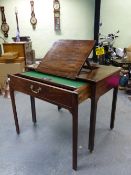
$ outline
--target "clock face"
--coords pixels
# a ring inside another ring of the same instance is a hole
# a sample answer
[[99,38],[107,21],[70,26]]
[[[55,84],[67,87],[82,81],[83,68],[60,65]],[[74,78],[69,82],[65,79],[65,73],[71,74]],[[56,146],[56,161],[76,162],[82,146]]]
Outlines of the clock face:
[[59,2],[55,2],[54,5],[54,9],[57,10],[61,7],[60,6]]
[[30,20],[31,24],[34,25],[37,23],[37,18],[36,20],[35,16],[32,16]]
[[1,26],[1,30],[4,32],[8,32],[9,30],[9,25],[7,23],[3,23]]

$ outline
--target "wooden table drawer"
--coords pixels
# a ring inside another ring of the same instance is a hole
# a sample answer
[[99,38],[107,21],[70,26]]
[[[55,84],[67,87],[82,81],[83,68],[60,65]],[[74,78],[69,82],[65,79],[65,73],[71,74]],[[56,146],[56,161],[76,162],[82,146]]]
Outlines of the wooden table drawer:
[[50,85],[44,83],[38,82],[24,78],[14,75],[9,75],[10,81],[9,86],[10,84],[10,89],[16,89],[14,90],[22,92],[24,93],[38,98],[44,100],[58,105],[60,104],[68,107],[72,106],[74,97],[74,95],[76,99],[78,97],[78,93],[74,91],[69,90]]

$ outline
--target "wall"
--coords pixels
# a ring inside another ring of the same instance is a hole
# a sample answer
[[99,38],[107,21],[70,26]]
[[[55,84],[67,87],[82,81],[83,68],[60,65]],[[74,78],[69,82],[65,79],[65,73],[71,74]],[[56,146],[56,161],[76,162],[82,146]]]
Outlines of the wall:
[[124,0],[126,1],[120,0],[101,0],[101,21],[103,24],[100,31],[103,34],[108,34],[108,33],[117,31],[119,29],[120,31],[119,36],[120,37],[116,39],[115,45],[118,47],[122,48],[127,47],[130,45],[131,45],[131,0]]
[[[43,58],[46,53],[51,46],[54,41],[60,39],[93,39],[94,19],[94,6],[95,0],[60,0],[61,9],[61,32],[59,33],[54,32],[54,27],[53,4],[53,0],[34,0],[34,5],[35,13],[37,20],[36,30],[33,30],[31,25],[30,22],[31,13],[30,0],[0,0],[0,6],[4,6],[5,10],[6,20],[10,27],[9,34],[9,38],[8,36],[7,42],[12,42],[12,37],[16,36],[16,29],[15,10],[15,6],[16,8],[17,6],[19,23],[20,33],[21,36],[30,36],[30,37],[32,41],[34,51],[35,50],[36,54],[36,58]],[[0,30],[0,36],[4,36],[3,35]],[[1,40],[0,40],[1,43],[3,41]]]

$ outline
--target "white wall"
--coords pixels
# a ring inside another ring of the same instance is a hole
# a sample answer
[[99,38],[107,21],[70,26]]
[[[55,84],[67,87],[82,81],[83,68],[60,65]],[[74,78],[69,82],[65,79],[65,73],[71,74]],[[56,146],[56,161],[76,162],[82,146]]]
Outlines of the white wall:
[[[43,58],[46,53],[51,46],[54,41],[60,39],[93,39],[94,21],[94,6],[95,0],[60,0],[61,9],[61,33],[57,34],[59,33],[54,32],[54,28],[53,5],[53,0],[34,0],[34,2],[35,14],[38,22],[36,28],[36,30],[33,30],[31,25],[30,22],[31,13],[30,0],[0,0],[0,6],[4,6],[5,8],[5,13],[7,22],[10,26],[9,35],[8,39],[5,39],[9,42],[12,42],[12,37],[16,36],[16,28],[15,11],[15,7],[17,7],[18,11],[18,13],[20,33],[21,36],[30,36],[32,41],[33,47],[36,53],[36,58]],[[3,36],[2,32],[0,30],[0,36]],[[0,43],[2,43],[2,40],[0,40]]]
[[103,24],[101,28],[100,32],[104,34],[107,34],[111,32],[115,32],[118,28],[120,30],[119,37],[116,41],[115,44],[117,47],[122,47],[120,48],[129,47],[127,46],[131,45],[131,0],[124,0],[126,1],[120,0],[101,0],[101,21]]

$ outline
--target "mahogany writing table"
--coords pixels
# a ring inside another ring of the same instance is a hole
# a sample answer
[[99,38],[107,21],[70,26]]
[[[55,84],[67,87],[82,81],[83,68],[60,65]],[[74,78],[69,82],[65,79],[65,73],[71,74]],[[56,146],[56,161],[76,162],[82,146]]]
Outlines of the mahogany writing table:
[[[91,152],[93,151],[94,147],[95,128],[96,120],[97,104],[100,97],[107,92],[114,88],[113,95],[110,126],[111,130],[114,126],[115,114],[116,107],[117,95],[119,80],[119,76],[120,68],[111,66],[92,66],[92,69],[87,69],[86,66],[83,66],[86,61],[86,59],[89,55],[94,44],[94,41],[81,41],[63,40],[55,43],[51,49],[51,53],[49,52],[45,57],[42,62],[35,71],[29,71],[13,75],[9,75],[10,80],[9,83],[11,100],[13,109],[14,117],[16,128],[18,135],[20,132],[15,101],[14,91],[18,91],[30,95],[32,114],[32,119],[35,124],[36,120],[35,97],[41,99],[53,104],[57,105],[60,110],[61,107],[65,108],[71,112],[72,116],[72,166],[74,170],[77,170],[77,153],[78,131],[78,105],[85,100],[89,98],[91,99],[90,125],[89,134],[89,143],[88,147]],[[51,62],[51,56],[53,61]],[[55,59],[56,61],[57,64],[55,64]],[[38,73],[41,69],[43,70]],[[88,67],[90,65],[87,63]],[[70,54],[72,57],[71,59]]]
[[[99,70],[100,73],[103,70],[107,69],[108,75],[104,76],[103,74],[103,79],[97,82],[92,82],[89,79],[89,83],[81,81],[82,80],[70,80],[63,78],[52,76],[47,76],[46,78],[46,74],[39,73],[35,72],[26,72],[22,74],[9,75],[10,80],[9,84],[10,88],[10,93],[12,104],[13,109],[16,128],[17,133],[20,133],[15,102],[14,91],[17,91],[30,95],[31,103],[32,115],[32,119],[34,123],[36,122],[35,99],[35,97],[44,100],[48,102],[59,106],[67,109],[71,112],[72,116],[72,137],[73,142],[72,143],[73,165],[73,169],[77,170],[77,148],[78,126],[78,105],[89,97],[91,100],[90,127],[89,136],[89,151],[93,151],[94,147],[95,125],[96,121],[96,117],[97,103],[100,96],[104,94],[108,91],[113,88],[114,89],[113,96],[112,107],[110,127],[112,129],[114,126],[115,112],[116,106],[117,92],[118,88],[115,84],[113,87],[110,83],[111,79],[113,79],[119,76],[119,70],[118,68],[110,67],[102,66]],[[92,71],[99,71],[96,69]]]

